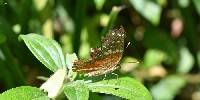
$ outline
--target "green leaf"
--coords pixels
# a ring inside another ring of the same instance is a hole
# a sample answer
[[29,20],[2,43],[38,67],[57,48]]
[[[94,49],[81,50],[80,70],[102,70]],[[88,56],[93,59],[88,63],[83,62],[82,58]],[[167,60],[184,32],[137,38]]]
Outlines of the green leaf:
[[163,52],[159,50],[154,49],[150,49],[146,51],[144,58],[144,65],[147,67],[151,67],[156,65],[160,65],[162,62],[163,61],[166,59],[166,54]]
[[181,47],[180,52],[180,59],[178,63],[178,67],[177,68],[178,72],[182,73],[186,73],[190,71],[192,68],[194,64],[194,60],[193,56],[186,47]]
[[105,80],[98,82],[93,83],[89,83],[89,88],[92,92],[96,92],[108,94],[112,94],[126,99],[139,100],[151,100],[152,98],[150,94],[146,88],[139,82],[136,80],[132,78],[126,77],[122,78],[116,79],[107,80]]
[[162,9],[161,6],[155,3],[150,0],[129,0],[132,5],[139,13],[153,24],[156,25],[158,25],[160,20],[161,12]]
[[94,0],[95,5],[97,10],[101,10],[105,2],[105,0]]
[[198,14],[200,15],[200,0],[192,0],[196,9]]
[[26,86],[22,86],[20,87],[14,88],[6,91],[1,94],[0,95],[0,100],[50,100],[46,95],[46,94],[39,89],[35,87]]
[[151,93],[154,99],[157,100],[173,100],[173,99],[180,89],[184,86],[186,82],[183,78],[176,76],[170,76],[166,78],[161,80],[158,84],[154,85],[151,89]]
[[85,82],[80,80],[81,81],[77,81],[70,83],[66,84],[64,87],[64,92],[66,96],[67,96],[69,100],[88,100],[89,96],[89,91],[87,87],[87,83],[86,85]]
[[48,3],[48,0],[33,0],[35,8],[39,11],[42,11]]
[[[177,58],[177,48],[175,42],[165,31],[156,29],[153,27],[148,28],[147,30],[145,30],[143,42],[144,42],[144,46],[147,48],[150,48],[159,50],[165,53],[167,58],[166,57],[166,62],[169,63],[171,63],[176,62]],[[162,42],[162,46],[161,44]]]
[[33,34],[24,35],[20,35],[19,39],[20,38],[23,39],[25,43],[28,47],[29,49],[39,61],[43,63],[46,67],[50,69],[50,70],[55,72],[58,68],[62,68],[65,67],[65,62],[63,54],[60,46],[56,41],[49,39],[46,38],[40,35],[35,34],[31,33]]
[[189,0],[178,0],[178,3],[180,7],[185,8],[189,6],[190,2]]

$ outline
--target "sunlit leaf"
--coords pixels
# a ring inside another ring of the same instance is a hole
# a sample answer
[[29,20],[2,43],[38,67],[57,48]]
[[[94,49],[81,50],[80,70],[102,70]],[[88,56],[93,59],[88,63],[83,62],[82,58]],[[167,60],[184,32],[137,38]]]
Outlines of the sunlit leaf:
[[14,88],[6,91],[1,94],[0,95],[0,100],[50,100],[46,95],[44,92],[39,89],[35,87],[26,86],[22,86],[20,87]]
[[168,4],[168,0],[156,0],[157,3],[162,6],[166,6]]
[[96,6],[97,10],[101,10],[105,2],[105,0],[94,0],[94,2]]
[[200,0],[192,0],[196,9],[198,14],[200,15]]
[[62,68],[65,67],[65,62],[63,54],[60,46],[56,41],[48,39],[40,35],[35,34],[31,33],[33,34],[24,35],[20,35],[20,38],[24,40],[25,43],[29,49],[40,62],[41,62],[48,68],[52,71],[56,71],[58,68]]
[[150,0],[129,0],[133,7],[143,16],[153,24],[156,25],[158,25],[160,20],[161,12],[162,9],[161,6]]
[[154,99],[157,100],[173,100],[173,99],[182,87],[185,85],[186,81],[180,77],[176,76],[169,76],[169,77],[162,79],[158,84],[154,85],[151,89],[151,93]]
[[190,0],[178,0],[178,4],[183,8],[185,8],[189,6]]
[[89,56],[89,52],[87,51],[90,51],[90,47],[88,41],[88,33],[86,28],[84,28],[81,33],[81,43],[79,53],[79,57],[84,58],[88,58]]
[[46,37],[51,39],[52,37],[53,39],[53,21],[51,19],[47,19],[43,25],[42,30],[43,35]]
[[[56,9],[56,13],[58,14],[60,20],[63,20],[60,22],[63,26],[64,30],[68,33],[73,33],[74,31],[74,23],[73,19],[69,16],[68,12],[63,5],[58,4]],[[59,28],[59,23],[55,23],[56,27],[57,25],[56,29],[59,30],[60,26]]]
[[90,82],[88,86],[89,88],[92,92],[96,92],[108,94],[112,94],[126,99],[137,100],[150,100],[152,99],[150,94],[146,88],[139,82],[136,80],[132,78],[126,77],[122,78],[116,79],[107,80],[104,80],[99,82],[91,83]]
[[33,0],[35,6],[38,11],[39,11],[43,10],[46,5],[48,2],[48,0]]
[[166,59],[166,54],[163,52],[159,50],[154,49],[150,49],[148,50],[147,50],[144,56],[144,65],[147,67],[151,67],[156,65],[160,65],[162,62],[163,61]]
[[185,73],[189,72],[192,68],[194,64],[194,59],[192,55],[186,47],[181,47],[180,52],[180,59],[178,63],[178,69],[177,67],[178,72],[183,73]]
[[69,100],[88,100],[89,96],[89,91],[86,84],[85,85],[84,81],[74,81],[76,82],[69,83],[64,86],[64,92],[66,96],[67,96]]

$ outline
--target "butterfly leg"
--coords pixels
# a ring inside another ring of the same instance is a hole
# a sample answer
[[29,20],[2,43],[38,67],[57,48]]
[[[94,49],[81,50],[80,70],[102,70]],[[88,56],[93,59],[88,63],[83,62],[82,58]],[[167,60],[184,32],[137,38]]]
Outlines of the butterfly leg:
[[111,73],[111,74],[116,76],[117,80],[119,76],[117,75],[119,74],[113,73]]
[[[105,80],[107,76],[107,74],[104,74],[104,76],[103,80]],[[110,80],[107,80],[107,85],[109,81]]]
[[104,74],[104,76],[103,80],[105,80],[107,76],[107,74]]
[[116,76],[117,82],[116,84],[115,82],[115,85],[119,85],[120,84],[119,75],[115,73],[111,73],[111,74]]

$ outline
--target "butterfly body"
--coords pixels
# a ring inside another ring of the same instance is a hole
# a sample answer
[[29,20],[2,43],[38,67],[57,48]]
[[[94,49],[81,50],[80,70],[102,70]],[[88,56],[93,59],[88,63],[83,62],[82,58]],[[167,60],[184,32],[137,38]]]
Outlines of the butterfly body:
[[121,59],[123,54],[124,44],[124,40],[125,34],[124,36],[125,31],[124,31],[123,27],[118,28],[120,29],[115,29],[110,31],[101,41],[102,43],[101,47],[97,48],[91,49],[90,53],[91,59],[85,61],[81,60],[79,60],[75,61],[73,66],[72,69],[73,71],[78,72],[86,73],[89,76],[97,76],[101,75],[106,74],[115,70],[120,66],[117,66]]

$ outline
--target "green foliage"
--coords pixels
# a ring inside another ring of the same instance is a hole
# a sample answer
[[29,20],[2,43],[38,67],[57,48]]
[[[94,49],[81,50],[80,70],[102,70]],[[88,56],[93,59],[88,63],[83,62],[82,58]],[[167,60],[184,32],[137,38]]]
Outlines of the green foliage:
[[67,96],[69,100],[88,100],[89,96],[89,90],[87,86],[84,81],[80,81],[78,80],[76,81],[71,83],[65,84],[64,88],[64,92],[66,96]]
[[[149,95],[147,90],[149,88],[154,99],[177,99],[200,100],[199,96],[200,60],[200,32],[199,28],[200,4],[200,0],[91,0],[38,0],[0,0],[0,70],[1,92],[6,91],[0,97],[4,95],[14,95],[8,91],[19,91],[17,87],[27,85],[32,85],[37,86],[41,85],[36,79],[37,76],[48,77],[46,81],[42,85],[39,89],[44,89],[46,93],[37,89],[41,94],[48,98],[63,99],[69,98],[102,100],[124,98],[128,99],[132,96],[136,99],[143,95],[148,99]],[[82,74],[78,73],[72,71],[73,62],[78,59],[77,56],[82,60],[89,59],[89,52],[90,48],[100,47],[101,39],[110,29],[120,26],[121,24],[124,28],[127,35],[124,52],[122,59],[119,63],[121,69],[114,71],[119,75],[120,79],[112,79],[108,73],[108,80],[102,80],[104,76],[92,77],[87,77]],[[136,93],[138,95],[128,95],[128,91]],[[137,81],[135,79],[139,79],[147,88]],[[19,36],[25,43],[18,41]],[[95,86],[104,84],[104,87],[95,87]],[[130,86],[129,91],[122,90]],[[23,96],[12,96],[17,99]],[[126,48],[127,42],[132,43]],[[26,89],[32,91],[33,87]],[[135,77],[133,79],[124,76]],[[134,82],[140,84],[135,86]],[[137,86],[142,87],[141,91]],[[109,85],[114,87],[105,87]],[[131,86],[128,82],[132,82]],[[84,95],[83,91],[87,91]],[[37,99],[41,99],[39,95]],[[131,63],[133,62],[140,62],[138,63]],[[47,68],[51,70],[44,70]]]
[[129,0],[130,2],[137,11],[148,20],[153,24],[156,25],[158,25],[160,21],[160,19],[162,7],[154,2],[150,0]]
[[105,0],[94,0],[96,7],[98,10],[101,10],[105,2]]
[[199,15],[200,15],[200,1],[198,0],[192,0],[194,3],[196,9]]
[[0,44],[6,41],[6,36],[4,34],[0,34]]
[[150,29],[146,30],[144,34],[144,44],[146,47],[160,50],[166,53],[167,59],[170,62],[172,62],[176,60],[177,54],[177,49],[175,44],[173,40],[173,39],[170,38],[169,35],[165,34],[166,33],[161,30],[158,31],[153,28]]
[[148,67],[155,66],[156,65],[160,65],[162,62],[163,61],[166,59],[166,54],[164,52],[157,50],[152,50],[154,49],[150,50],[149,50],[145,53],[144,58],[144,65]]
[[46,95],[44,92],[39,89],[35,87],[26,86],[22,86],[20,87],[14,88],[6,91],[1,94],[0,95],[0,100],[50,100]]
[[177,71],[181,73],[188,73],[192,68],[194,64],[194,59],[192,55],[187,48],[183,47],[180,49],[180,60],[178,64]]
[[64,68],[65,66],[65,62],[64,58],[60,45],[58,45],[58,43],[53,40],[51,40],[36,34],[30,34],[26,35],[21,35],[20,38],[22,38],[26,44],[27,46],[40,62],[41,62],[48,68],[52,71],[56,71],[59,68]]
[[[137,99],[146,100],[151,99],[151,96],[147,90],[142,84],[131,78],[122,78],[109,80],[105,80],[93,83],[90,83],[86,84],[85,81],[79,81],[79,80],[72,82],[70,82],[66,80],[66,85],[64,82],[64,78],[66,74],[66,68],[62,69],[62,67],[59,68],[58,64],[59,65],[65,64],[64,57],[61,50],[59,45],[54,41],[41,36],[36,34],[30,34],[26,35],[20,35],[20,38],[24,40],[25,43],[33,54],[48,68],[53,71],[58,70],[39,88],[43,89],[48,92],[48,97],[50,98],[54,98],[59,95],[60,92],[62,92],[62,88],[64,85],[64,90],[63,90],[65,94],[68,98],[70,100],[87,100],[89,97],[89,89],[93,92],[97,92],[116,95],[117,96],[128,99]],[[67,54],[66,59],[67,66],[69,70],[71,70],[73,61],[78,58],[74,54],[70,55]],[[12,92],[8,92],[7,96],[13,96]],[[17,90],[7,90],[17,92],[21,90],[19,89],[15,89]],[[23,96],[19,98],[20,99],[26,98],[31,99],[31,97],[23,97]],[[67,74],[70,76],[66,76],[66,78],[71,77],[71,74]],[[30,87],[32,89],[30,86],[26,91],[28,91]],[[31,89],[29,93],[32,93]],[[40,94],[38,98],[42,98],[40,96]],[[23,94],[21,94],[25,96],[27,95]],[[33,98],[37,98],[37,96]],[[18,99],[18,97],[14,97],[16,98]],[[23,87],[22,90],[20,91],[23,91]]]
[[109,20],[106,27],[102,30],[101,34],[104,35],[111,29],[114,23],[114,22],[116,19],[119,12],[124,9],[124,6],[119,6],[121,7],[113,7],[111,12],[109,16]]
[[102,93],[111,94],[127,99],[134,100],[151,100],[151,96],[147,89],[139,82],[137,80],[127,77],[123,77],[123,78],[107,80],[99,81],[101,82],[90,83],[88,87],[89,87],[89,89],[93,92],[98,92]]
[[179,92],[177,91],[181,91],[180,90],[186,83],[184,79],[180,77],[176,76],[169,76],[163,79],[157,84],[151,88],[151,93],[155,100],[173,100],[175,94]]

